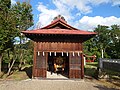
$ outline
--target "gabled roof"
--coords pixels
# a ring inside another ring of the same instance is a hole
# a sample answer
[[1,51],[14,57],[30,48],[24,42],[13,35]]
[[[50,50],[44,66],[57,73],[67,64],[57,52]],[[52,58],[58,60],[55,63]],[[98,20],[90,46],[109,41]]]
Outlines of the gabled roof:
[[39,29],[37,30],[32,30],[26,31],[22,31],[22,33],[27,34],[62,34],[66,35],[64,34],[68,35],[66,34],[71,35],[96,35],[96,33],[95,32],[91,32],[80,30],[75,30],[71,29],[73,30],[63,29]]
[[[63,17],[59,16],[60,17],[56,17],[55,20],[52,21],[51,24],[48,25],[42,28],[36,30],[32,30],[22,31],[23,34],[25,34],[25,36],[33,40],[37,39],[41,39],[39,38],[43,39],[43,36],[45,40],[45,38],[49,38],[55,36],[55,37],[57,36],[61,36],[66,38],[67,40],[68,38],[71,39],[74,37],[75,38],[79,41],[80,40],[85,41],[91,38],[97,34],[95,32],[91,32],[77,29],[67,24],[67,23]],[[73,37],[71,37],[72,35]],[[79,35],[79,39],[78,37]]]
[[67,23],[66,21],[59,17],[56,18],[56,19],[51,22],[52,23],[40,29],[50,29],[59,24],[65,27],[67,27],[63,29],[68,29],[73,30],[71,29],[77,30],[79,30],[73,27],[68,24]]

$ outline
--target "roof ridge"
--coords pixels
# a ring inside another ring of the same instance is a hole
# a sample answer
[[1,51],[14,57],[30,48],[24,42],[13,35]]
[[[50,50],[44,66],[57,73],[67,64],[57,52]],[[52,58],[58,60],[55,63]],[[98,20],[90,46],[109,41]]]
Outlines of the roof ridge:
[[[68,24],[67,23],[66,21],[60,18],[56,18],[58,19],[53,20],[51,23],[46,26],[45,26],[40,29],[47,29],[55,25],[59,23],[61,24],[66,27],[72,30],[73,29],[79,30],[76,28],[75,28]],[[60,22],[61,22],[62,23],[60,23]],[[58,22],[58,23],[57,23],[57,22]]]

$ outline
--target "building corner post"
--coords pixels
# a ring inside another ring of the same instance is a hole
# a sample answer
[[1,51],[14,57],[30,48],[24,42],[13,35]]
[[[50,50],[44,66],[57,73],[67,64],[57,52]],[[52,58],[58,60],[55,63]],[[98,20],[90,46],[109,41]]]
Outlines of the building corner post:
[[85,78],[84,77],[84,64],[83,51],[83,44],[81,44],[81,79]]

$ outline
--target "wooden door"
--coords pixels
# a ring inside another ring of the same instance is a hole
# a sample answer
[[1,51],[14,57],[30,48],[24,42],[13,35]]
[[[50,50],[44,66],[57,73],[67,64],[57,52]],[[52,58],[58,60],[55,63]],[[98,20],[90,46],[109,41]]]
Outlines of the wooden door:
[[44,56],[43,53],[42,51],[39,56],[36,52],[36,60],[34,61],[34,65],[33,69],[34,67],[33,72],[33,76],[35,77],[39,77],[46,78],[46,74],[47,68],[46,64],[47,60],[47,53],[44,53]]
[[74,53],[70,53],[69,60],[69,78],[81,78],[81,56],[77,56],[79,55],[76,53],[72,54]]

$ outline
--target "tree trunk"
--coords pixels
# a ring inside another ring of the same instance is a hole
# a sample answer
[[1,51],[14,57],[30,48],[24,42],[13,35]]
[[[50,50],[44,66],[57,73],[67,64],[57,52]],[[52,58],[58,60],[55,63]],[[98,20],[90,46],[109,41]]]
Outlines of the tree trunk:
[[26,62],[25,59],[23,63],[24,63],[25,66]]
[[103,49],[101,50],[102,58],[104,58],[104,54]]
[[[9,50],[7,51],[8,57],[10,60]],[[11,60],[8,64],[8,68],[10,68],[10,66]]]
[[22,43],[22,39],[20,35],[20,61],[19,66],[19,70],[21,70],[22,66],[22,48],[21,47]]
[[2,54],[0,54],[0,72],[1,74],[2,64]]
[[21,70],[22,66],[22,52],[20,55],[20,61],[19,66],[19,70]]
[[8,65],[8,70],[10,67],[10,63],[12,62],[9,62]]
[[16,60],[15,58],[13,61],[12,59],[12,63],[8,69],[7,75],[10,75],[11,70]]

